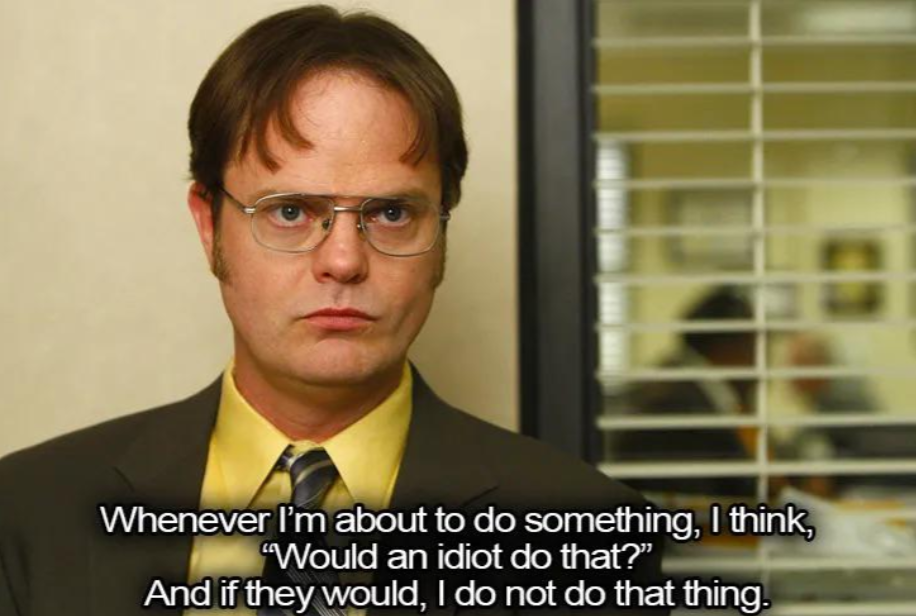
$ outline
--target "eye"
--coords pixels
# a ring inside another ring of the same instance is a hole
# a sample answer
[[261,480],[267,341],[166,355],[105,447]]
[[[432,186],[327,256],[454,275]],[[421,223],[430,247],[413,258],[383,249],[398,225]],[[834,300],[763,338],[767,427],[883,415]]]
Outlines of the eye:
[[389,222],[397,222],[404,218],[406,214],[403,208],[397,205],[389,205],[382,210],[382,217]]
[[284,204],[278,204],[266,210],[265,213],[273,223],[282,226],[296,226],[308,223],[306,211],[301,206],[291,203],[286,203]]
[[412,222],[416,216],[415,207],[406,202],[394,201],[375,202],[365,211],[365,217],[369,223],[387,227],[398,227],[406,225]]
[[269,201],[263,204],[262,216],[275,226],[288,228],[310,226],[326,215],[327,205],[324,201],[317,199],[309,199],[284,197]]
[[295,222],[303,213],[302,209],[297,206],[289,205],[285,205],[287,206],[282,206],[279,210],[280,215],[284,221],[291,222]]

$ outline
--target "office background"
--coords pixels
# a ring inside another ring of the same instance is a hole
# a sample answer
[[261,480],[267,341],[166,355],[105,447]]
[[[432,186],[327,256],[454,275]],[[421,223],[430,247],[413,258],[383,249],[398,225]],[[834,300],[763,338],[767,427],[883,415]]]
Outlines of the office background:
[[779,615],[916,614],[914,587],[916,544],[916,416],[912,402],[914,362],[914,169],[916,4],[910,0],[600,0],[566,3],[535,0],[520,4],[521,201],[535,218],[521,217],[522,415],[524,429],[590,460],[609,475],[633,484],[662,506],[693,509],[707,523],[710,505],[795,503],[808,509],[819,534],[814,543],[742,536],[708,537],[697,544],[668,546],[664,570],[675,577],[701,576],[764,583]]

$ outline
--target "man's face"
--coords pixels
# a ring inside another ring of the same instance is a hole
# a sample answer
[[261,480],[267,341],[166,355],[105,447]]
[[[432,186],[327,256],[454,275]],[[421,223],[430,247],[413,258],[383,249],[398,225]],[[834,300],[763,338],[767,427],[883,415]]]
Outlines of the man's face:
[[[409,346],[420,330],[430,310],[443,256],[441,240],[431,252],[415,257],[391,257],[372,249],[357,228],[358,213],[338,213],[328,237],[313,251],[300,254],[279,253],[260,246],[252,236],[249,218],[227,201],[222,206],[218,250],[227,275],[221,280],[222,296],[235,333],[236,367],[256,370],[262,378],[321,386],[356,386],[399,373]],[[390,196],[415,193],[438,205],[442,193],[438,163],[428,156],[417,164],[400,160],[414,139],[416,118],[403,96],[358,73],[335,71],[313,77],[298,89],[291,108],[297,130],[313,145],[303,150],[284,142],[273,130],[267,140],[280,167],[274,173],[262,165],[252,147],[239,163],[230,165],[225,174],[225,189],[247,205],[270,193],[293,192],[338,196],[338,206],[359,206],[362,196]],[[367,316],[315,315],[327,310],[354,310]],[[202,229],[202,238],[213,259],[213,242]]]

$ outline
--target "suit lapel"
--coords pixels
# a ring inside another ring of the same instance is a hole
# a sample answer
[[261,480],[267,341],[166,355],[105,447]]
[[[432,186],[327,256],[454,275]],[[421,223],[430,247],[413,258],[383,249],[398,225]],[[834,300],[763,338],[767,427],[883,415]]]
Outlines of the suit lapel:
[[[466,434],[468,424],[459,411],[449,406],[434,394],[413,366],[413,408],[407,441],[391,503],[391,509],[406,509],[422,505],[431,506],[440,505],[452,509],[464,509],[498,486],[480,452],[468,450],[468,445],[473,442],[473,436]],[[455,610],[454,604],[440,609],[430,603],[427,614],[431,616],[451,616]],[[383,613],[371,608],[368,616],[378,616]],[[414,612],[410,610],[402,610],[405,614]]]
[[[152,508],[183,509],[197,509],[206,463],[210,435],[218,407],[221,381],[217,380],[214,384],[191,398],[159,411],[149,417],[148,425],[133,442],[128,445],[112,470],[112,504],[142,504]],[[192,537],[109,537],[99,533],[92,543],[90,559],[93,614],[148,615],[158,613],[140,607],[144,592],[153,577],[159,576],[170,582],[186,582]]]
[[413,366],[413,409],[407,441],[390,507],[397,509],[423,504],[427,505],[440,504],[447,507],[459,508],[496,487],[496,483],[479,452],[468,450],[469,438],[465,438],[466,425],[458,411],[448,405],[435,395]]

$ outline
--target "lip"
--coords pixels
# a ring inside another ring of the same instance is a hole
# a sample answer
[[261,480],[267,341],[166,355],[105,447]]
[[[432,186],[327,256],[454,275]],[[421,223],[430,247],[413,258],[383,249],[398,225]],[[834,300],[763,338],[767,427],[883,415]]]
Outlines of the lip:
[[375,320],[372,316],[353,308],[325,308],[308,314],[304,317],[306,321],[313,325],[325,330],[342,332],[355,330],[367,327]]

